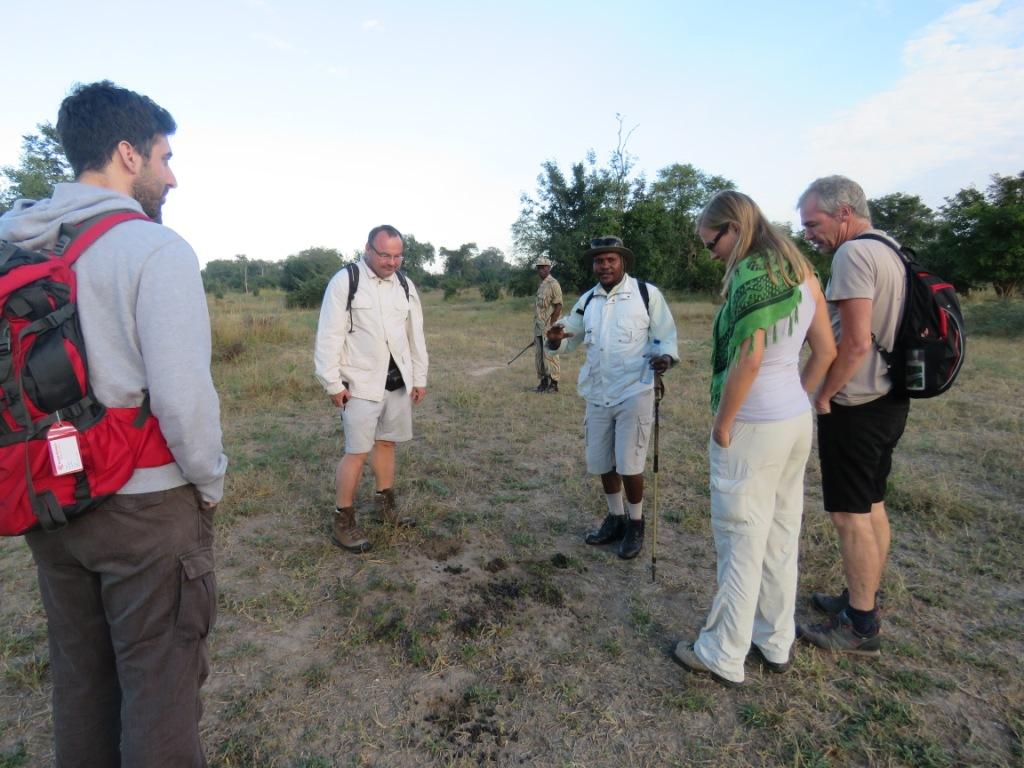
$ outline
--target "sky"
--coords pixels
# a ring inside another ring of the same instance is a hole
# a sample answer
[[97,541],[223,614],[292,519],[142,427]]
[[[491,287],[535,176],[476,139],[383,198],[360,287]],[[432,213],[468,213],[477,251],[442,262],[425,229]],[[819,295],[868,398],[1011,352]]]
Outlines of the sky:
[[849,0],[842,2],[647,1],[396,2],[305,0],[180,0],[173,4],[51,0],[44,15],[30,3],[0,0],[5,59],[0,127],[0,165],[18,165],[22,135],[55,118],[60,102],[75,83],[106,79],[150,96],[176,117],[172,166],[179,183],[164,206],[164,222],[191,242],[201,262],[237,256],[276,261],[315,245],[353,254],[374,224],[389,223],[438,247],[456,248],[467,241],[515,255],[510,227],[520,213],[522,194],[535,195],[541,163],[552,159],[566,169],[592,151],[603,165],[616,147],[621,114],[636,172],[654,180],[659,169],[680,162],[730,179],[775,221],[796,223],[795,200],[813,178],[840,172],[859,181],[870,198],[896,192],[918,195],[934,209],[965,186],[986,187],[992,175],[1024,171],[1024,0]]

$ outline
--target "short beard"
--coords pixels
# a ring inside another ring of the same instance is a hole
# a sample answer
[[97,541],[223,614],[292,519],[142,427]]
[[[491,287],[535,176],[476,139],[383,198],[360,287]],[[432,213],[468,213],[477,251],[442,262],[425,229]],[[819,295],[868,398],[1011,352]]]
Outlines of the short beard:
[[165,189],[162,189],[158,192],[145,183],[140,183],[137,179],[133,186],[133,191],[132,196],[140,205],[144,213],[156,223],[162,223],[162,214],[163,196]]

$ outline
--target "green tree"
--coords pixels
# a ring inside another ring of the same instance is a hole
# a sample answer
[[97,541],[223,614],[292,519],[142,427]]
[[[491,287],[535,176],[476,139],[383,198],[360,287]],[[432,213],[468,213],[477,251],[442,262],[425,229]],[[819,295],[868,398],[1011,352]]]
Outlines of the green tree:
[[456,249],[451,249],[443,247],[439,248],[439,254],[443,261],[443,273],[446,279],[446,284],[455,285],[457,289],[475,283],[477,276],[477,267],[475,261],[478,254],[478,249],[476,243],[464,243]]
[[55,128],[50,123],[40,123],[37,127],[39,133],[23,135],[22,140],[22,153],[19,167],[7,166],[0,169],[0,173],[6,179],[3,190],[0,194],[0,214],[9,210],[18,199],[38,200],[51,196],[54,187],[57,183],[74,181],[73,175],[57,136]]
[[622,218],[609,203],[612,191],[612,182],[608,173],[597,167],[595,156],[591,150],[584,161],[573,164],[567,177],[553,160],[542,163],[542,172],[537,179],[537,191],[534,197],[524,194],[521,198],[521,214],[512,227],[516,247],[520,254],[521,265],[526,265],[545,252],[559,264],[559,278],[564,290],[579,291],[591,286],[594,278],[580,257],[593,237],[621,232]]
[[281,287],[287,292],[286,307],[316,307],[321,303],[327,284],[331,278],[341,267],[343,263],[342,255],[335,249],[314,247],[289,256],[285,260],[282,266]]
[[709,174],[690,164],[676,163],[659,170],[656,179],[650,186],[649,197],[652,203],[665,211],[657,232],[658,244],[653,246],[651,279],[668,287],[704,292],[716,290],[723,274],[720,265],[709,257],[703,243],[696,232],[697,218],[704,207],[716,192],[736,187],[733,182],[721,176]]
[[511,268],[500,249],[491,246],[481,251],[473,260],[476,274],[475,281],[479,284],[486,284],[490,283],[503,284],[509,279]]
[[420,242],[411,234],[405,234],[404,239],[402,269],[417,285],[421,284],[427,275],[427,268],[435,259],[435,247],[428,242]]
[[972,188],[963,189],[947,201],[941,209],[942,221],[934,256],[927,264],[965,291],[974,286],[990,283],[998,295],[1008,297],[1017,295],[1024,280],[1024,171],[1015,176],[994,175],[990,185],[984,194]]
[[923,254],[925,250],[933,245],[937,234],[937,222],[935,212],[922,202],[919,196],[900,193],[894,193],[885,196],[869,200],[868,203],[873,225],[893,236],[899,243]]
[[208,262],[201,272],[205,290],[211,293],[241,290],[241,280],[237,263],[230,259],[216,259]]

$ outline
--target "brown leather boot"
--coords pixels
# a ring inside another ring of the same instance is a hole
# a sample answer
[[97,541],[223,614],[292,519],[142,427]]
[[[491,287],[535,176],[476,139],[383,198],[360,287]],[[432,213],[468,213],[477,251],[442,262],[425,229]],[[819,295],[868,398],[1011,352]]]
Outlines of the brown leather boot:
[[389,488],[375,492],[375,496],[378,514],[383,522],[400,527],[407,527],[414,526],[416,522],[412,517],[401,515],[398,508],[393,489]]
[[336,509],[331,539],[335,545],[354,553],[366,552],[371,548],[371,544],[361,529],[357,525],[355,519],[355,506],[341,508]]

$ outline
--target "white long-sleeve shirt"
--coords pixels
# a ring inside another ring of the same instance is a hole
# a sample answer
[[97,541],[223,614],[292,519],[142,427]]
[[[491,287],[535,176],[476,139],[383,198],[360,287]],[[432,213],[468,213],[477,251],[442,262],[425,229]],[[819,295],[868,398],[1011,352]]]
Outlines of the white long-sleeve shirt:
[[413,283],[408,280],[409,294],[408,299],[398,277],[379,278],[361,258],[357,265],[360,275],[351,306],[351,318],[346,308],[349,291],[348,272],[342,268],[329,282],[321,308],[314,351],[315,374],[329,396],[347,389],[353,397],[379,402],[384,396],[389,359],[393,357],[408,387],[426,387],[428,364],[420,299]]
[[589,292],[583,294],[570,312],[555,323],[574,335],[561,342],[558,353],[571,352],[581,344],[585,345],[587,357],[580,371],[577,386],[580,396],[593,404],[608,407],[616,405],[637,394],[653,388],[653,376],[649,382],[642,379],[649,364],[648,343],[655,339],[660,341],[660,355],[668,355],[678,363],[677,331],[667,303],[657,287],[648,283],[649,311],[645,307],[635,279],[627,275],[608,292],[599,283],[593,290],[593,298],[584,310]]

